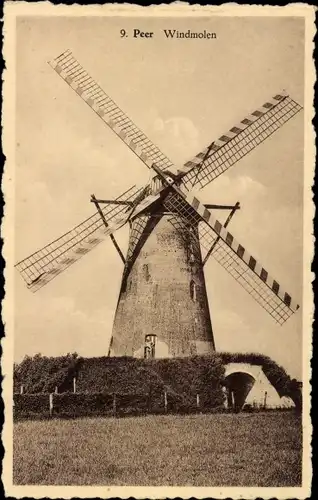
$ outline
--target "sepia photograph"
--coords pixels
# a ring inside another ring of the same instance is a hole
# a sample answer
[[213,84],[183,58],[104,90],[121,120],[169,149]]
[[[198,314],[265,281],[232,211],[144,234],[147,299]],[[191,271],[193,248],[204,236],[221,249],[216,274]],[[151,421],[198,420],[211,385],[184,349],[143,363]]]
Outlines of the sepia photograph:
[[138,498],[182,497],[249,498],[304,498],[310,494],[310,365],[313,307],[311,284],[314,141],[311,127],[314,79],[312,61],[315,10],[308,6],[276,8],[253,7],[189,8],[187,4],[154,8],[125,7],[119,8],[14,4],[5,4],[4,90],[3,141],[6,163],[2,187],[6,206],[3,223],[6,295],[2,306],[6,337],[3,341],[4,396],[6,421],[3,437],[6,451],[3,480],[8,495],[52,498],[131,496]]

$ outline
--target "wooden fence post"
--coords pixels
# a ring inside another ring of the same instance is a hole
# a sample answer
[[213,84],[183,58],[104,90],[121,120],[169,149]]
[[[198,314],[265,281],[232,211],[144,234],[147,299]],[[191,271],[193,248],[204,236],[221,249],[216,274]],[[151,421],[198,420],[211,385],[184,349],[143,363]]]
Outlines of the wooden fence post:
[[200,407],[200,398],[198,393],[196,396],[196,404],[198,410]]
[[24,387],[22,384],[20,387],[20,394],[23,394],[24,392]]
[[58,394],[58,388],[56,385],[55,390],[55,394]]
[[50,393],[49,396],[49,413],[51,417],[53,414],[53,393]]
[[265,391],[264,398],[264,411],[266,409],[266,405],[267,395],[267,391]]
[[74,377],[73,380],[73,393],[76,393],[76,377]]
[[116,395],[114,392],[113,397],[113,416],[116,416]]
[[152,386],[151,384],[149,390],[148,394],[147,407],[147,411],[149,414],[151,410],[152,394]]
[[167,397],[167,392],[168,391],[164,390],[164,401],[165,413],[167,413],[167,408],[168,404]]

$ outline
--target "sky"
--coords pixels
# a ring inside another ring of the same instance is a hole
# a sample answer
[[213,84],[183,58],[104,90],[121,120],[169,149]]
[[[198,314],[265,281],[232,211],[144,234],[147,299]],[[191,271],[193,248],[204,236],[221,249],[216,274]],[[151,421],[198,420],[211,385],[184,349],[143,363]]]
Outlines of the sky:
[[[149,171],[46,63],[67,49],[71,49],[77,59],[127,114],[176,165],[181,165],[276,93],[285,88],[295,100],[303,104],[304,73],[303,22],[296,18],[235,18],[209,17],[193,19],[90,17],[28,17],[18,18],[16,54],[15,261],[20,260],[70,229],[95,211],[89,199],[92,193],[101,198],[115,198],[132,185],[143,186],[149,179]],[[221,204],[242,204],[229,225],[232,234],[271,274],[301,304],[302,294],[303,115],[300,113],[269,139],[199,193],[203,202]],[[123,265],[109,239],[34,294],[30,292],[19,275],[15,275],[15,321],[14,352],[15,360],[37,353],[54,356],[76,351],[84,357],[107,355]],[[218,351],[259,352],[270,356],[285,368],[291,376],[301,378],[302,320],[301,310],[280,327],[211,257],[204,268],[216,347]],[[217,40],[166,39],[162,29],[169,29],[216,32]],[[129,36],[134,28],[154,32],[153,39],[120,38],[120,30],[125,29]],[[115,233],[122,250],[127,249],[128,231],[127,226]]]

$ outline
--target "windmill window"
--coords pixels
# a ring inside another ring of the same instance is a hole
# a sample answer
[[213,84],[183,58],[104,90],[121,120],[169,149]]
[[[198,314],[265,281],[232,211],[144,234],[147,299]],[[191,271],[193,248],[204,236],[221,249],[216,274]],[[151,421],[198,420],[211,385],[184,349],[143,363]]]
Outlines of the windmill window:
[[144,264],[143,266],[143,270],[144,276],[146,281],[148,282],[150,278],[149,268],[148,264]]
[[195,301],[196,303],[197,297],[197,292],[196,285],[193,280],[190,283],[190,296],[194,303]]

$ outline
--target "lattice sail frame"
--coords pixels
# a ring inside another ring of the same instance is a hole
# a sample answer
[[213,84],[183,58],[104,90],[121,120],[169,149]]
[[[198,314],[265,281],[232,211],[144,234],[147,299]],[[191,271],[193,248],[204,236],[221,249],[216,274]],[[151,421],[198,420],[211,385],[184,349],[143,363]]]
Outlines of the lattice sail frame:
[[130,119],[108,95],[104,91],[94,79],[84,69],[74,56],[69,50],[48,63],[59,75],[93,110],[113,131],[143,162],[150,169],[154,162],[163,170],[167,169],[172,170],[175,168],[173,164]]
[[106,93],[81,65],[69,50],[49,62],[51,66],[59,75],[93,110],[114,132],[143,162],[150,169],[154,162],[163,171],[167,170],[182,177],[185,186],[189,189],[198,185],[202,188],[250,152],[303,108],[285,92],[283,92],[274,96],[257,109],[247,116],[181,167],[177,167],[160,150],[132,121]]
[[193,188],[200,189],[204,187],[236,163],[269,137],[283,125],[300,111],[303,108],[286,93],[282,93],[276,95],[265,103],[259,108],[247,116],[227,132],[221,136],[184,165],[183,171],[188,170],[188,172],[182,177],[183,183],[189,190]]
[[[294,101],[285,93],[278,94],[268,101],[263,106],[246,117],[228,132],[224,134],[180,168],[176,168],[172,163],[140,130],[88,74],[69,51],[67,51],[49,63],[66,82],[129,147],[150,169],[154,161],[162,171],[168,170],[183,177],[183,191],[193,186],[203,187],[251,151],[303,108]],[[128,221],[127,208],[117,206],[109,211],[116,211],[119,218],[114,219],[108,211],[105,215],[108,223],[111,216],[111,223],[107,229],[99,219],[100,226],[96,227],[97,221],[89,218],[72,230],[26,259],[20,262],[16,266],[31,289],[36,290],[45,284],[94,247],[106,237]],[[288,310],[294,312],[292,308],[294,303],[288,294],[284,292],[276,281],[269,277],[266,271],[262,268],[263,275],[257,274],[257,269],[261,267],[237,242],[233,239],[231,244],[220,235],[225,228],[220,229],[218,220],[214,228],[208,224],[200,243],[208,250],[215,239],[215,232],[222,238],[215,247],[214,257],[255,297],[260,304],[264,299],[266,311],[269,307],[268,303],[257,289],[246,285],[246,273],[251,271],[254,278],[262,281],[280,300]],[[160,197],[151,195],[142,201],[138,208],[138,212],[148,207]],[[179,213],[188,216],[189,204],[179,206]],[[198,200],[189,193],[187,202],[192,199],[192,211]],[[176,196],[173,204],[184,203],[184,199]],[[235,253],[239,260],[234,267]],[[206,210],[200,203],[199,211]],[[270,315],[277,308],[271,307]],[[198,218],[205,220],[200,213]],[[140,196],[140,190],[134,194]],[[223,257],[219,248],[223,248]],[[233,272],[241,266],[240,271]],[[225,252],[228,256],[225,260]],[[92,233],[96,238],[91,237]]]
[[[234,237],[193,194],[180,191],[165,198],[164,205],[167,209],[177,213],[184,218],[195,228],[200,224],[200,243],[207,252],[218,236],[220,238],[216,245],[212,255],[225,269],[279,324],[283,324],[290,316],[298,310],[299,306],[283,288],[268,272]],[[169,220],[174,225],[174,217]],[[194,230],[191,238],[196,238]],[[175,229],[179,229],[177,224]]]
[[[28,286],[32,291],[36,291],[54,278],[94,248],[108,236],[114,232],[126,223],[132,213],[136,214],[143,210],[150,204],[159,198],[159,192],[140,202],[136,208],[135,204],[129,207],[118,205],[108,206],[101,208],[108,225],[107,229],[98,212],[97,212],[69,231],[60,237],[16,264],[15,266],[22,276]],[[117,198],[123,201],[130,201],[134,202],[139,196],[143,189],[134,186]]]

